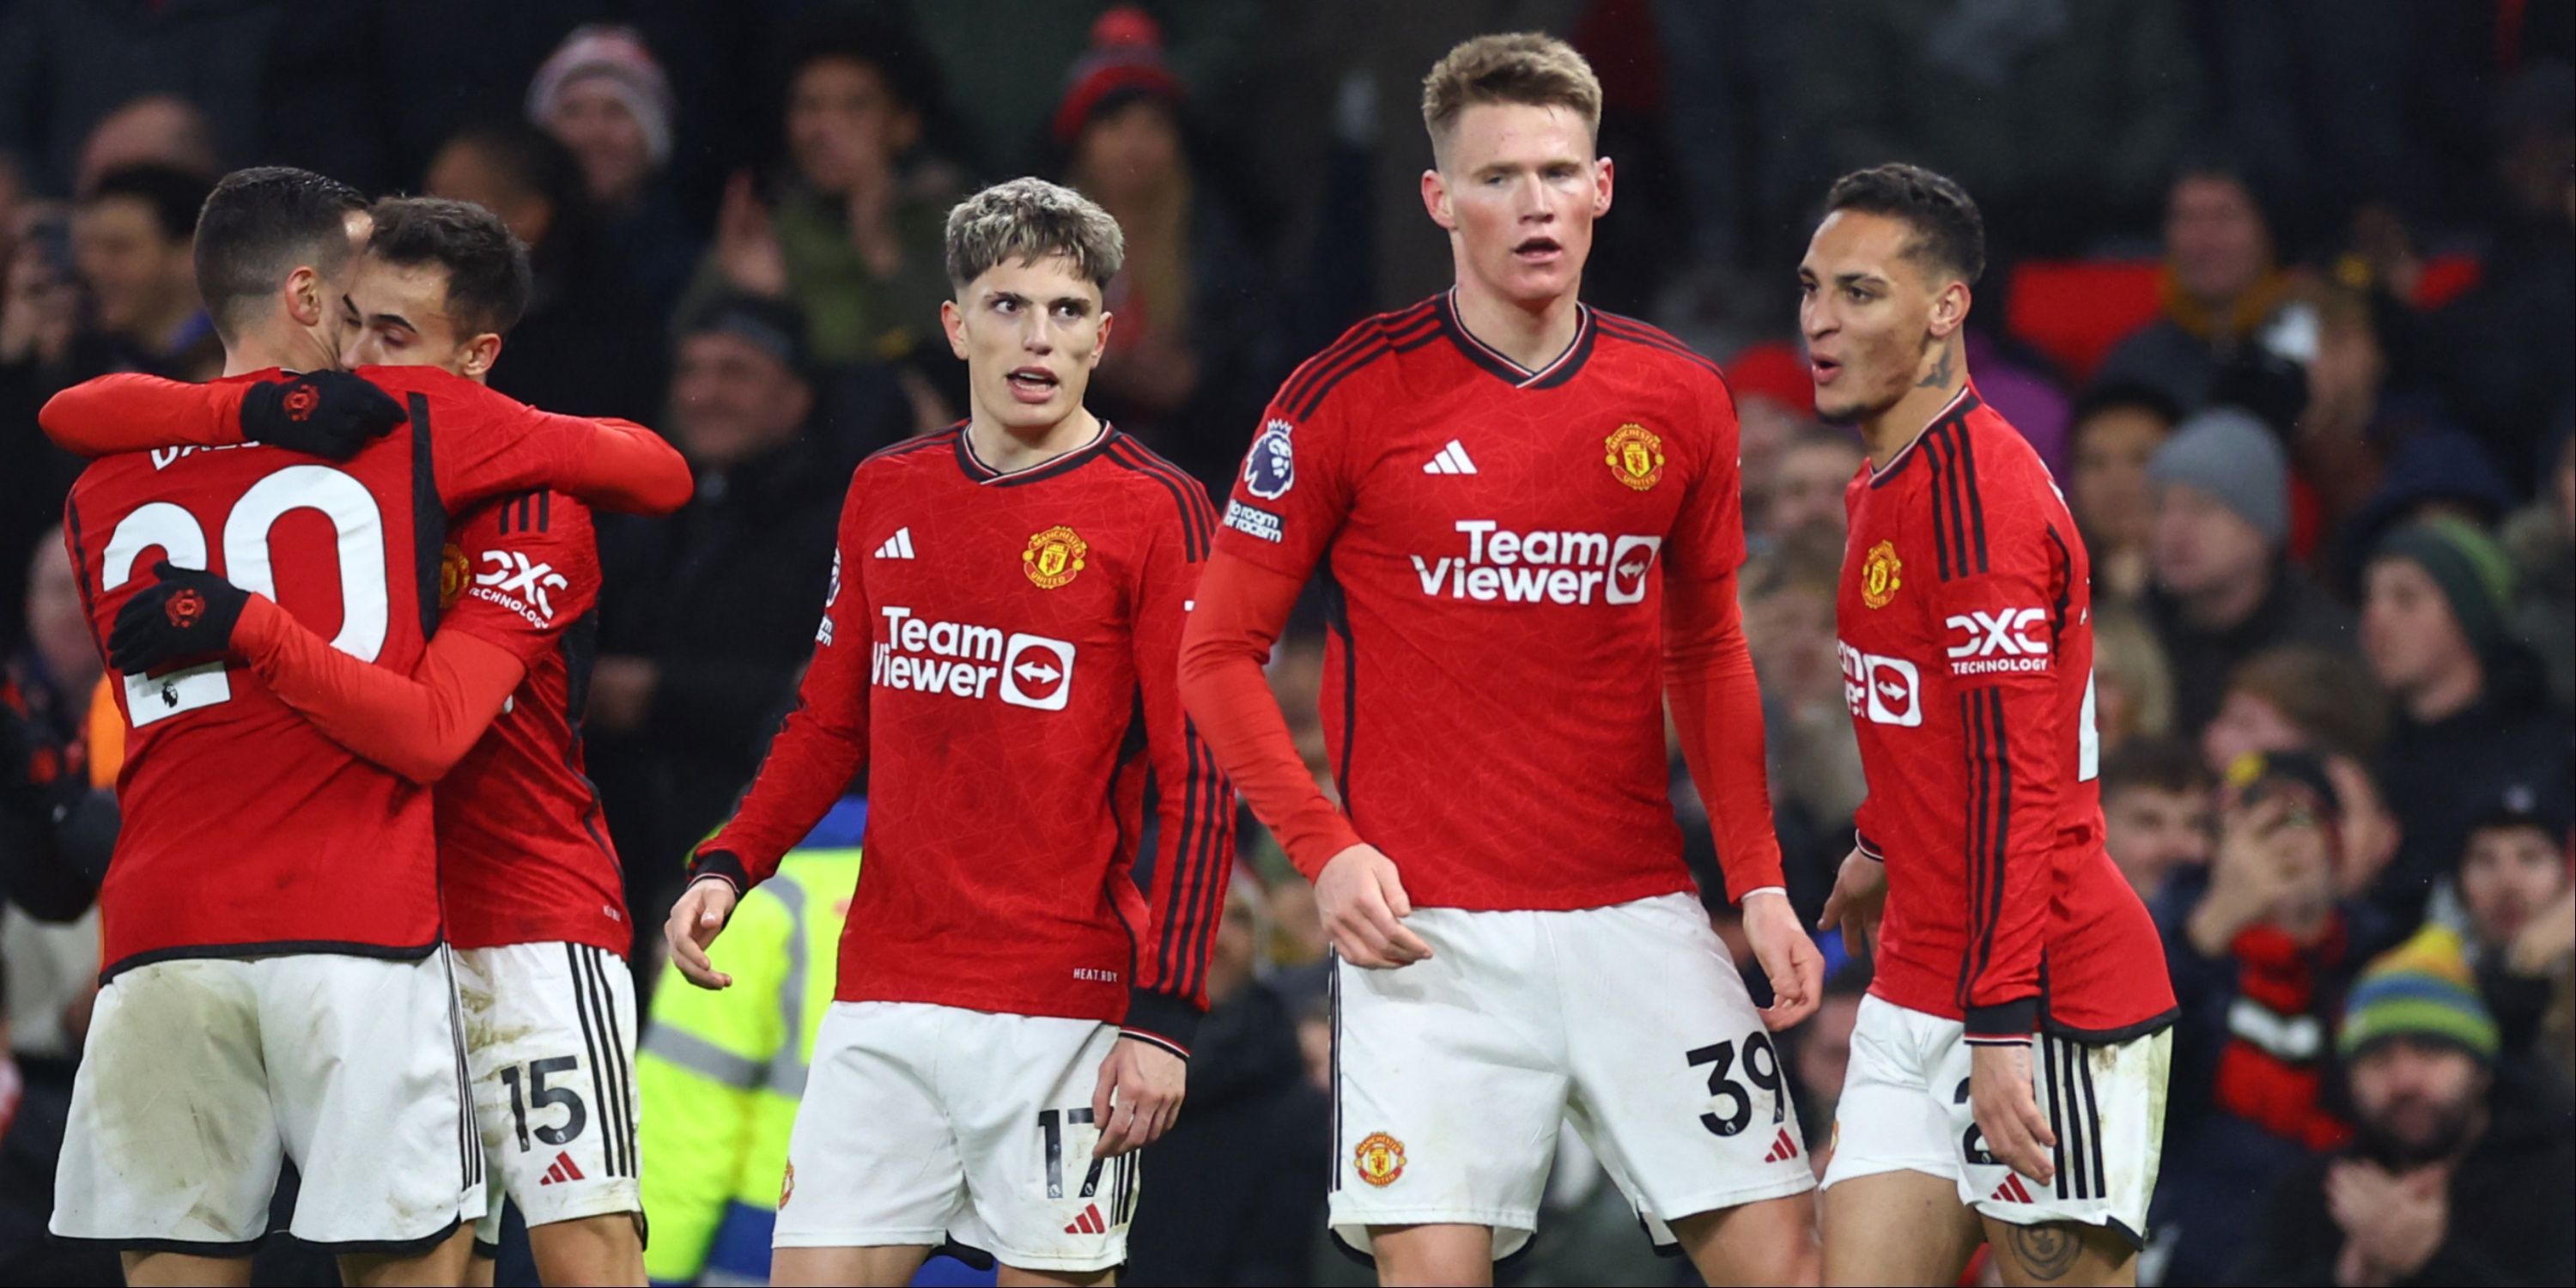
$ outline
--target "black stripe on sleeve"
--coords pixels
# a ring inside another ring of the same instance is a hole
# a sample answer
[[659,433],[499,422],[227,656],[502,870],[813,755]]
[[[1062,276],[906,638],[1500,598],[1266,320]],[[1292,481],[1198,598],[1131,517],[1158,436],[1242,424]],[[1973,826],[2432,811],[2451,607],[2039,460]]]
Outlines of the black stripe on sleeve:
[[1194,740],[1185,739],[1186,770],[1183,783],[1157,782],[1158,795],[1180,791],[1183,805],[1180,834],[1172,839],[1168,851],[1174,869],[1167,874],[1157,872],[1157,882],[1166,889],[1165,904],[1161,912],[1156,969],[1153,978],[1137,978],[1136,986],[1177,992],[1182,928],[1188,906],[1184,892],[1196,875],[1189,860],[1192,841],[1198,831],[1206,803],[1200,763],[1200,749]]
[[1984,884],[1987,877],[1983,839],[1987,830],[1988,785],[1984,757],[1984,732],[1974,695],[1963,693],[1958,699],[1961,736],[1967,752],[1966,776],[1967,814],[1962,848],[1965,896],[1964,923],[1967,933],[1954,1000],[1963,1011],[1970,1007],[1974,981],[1982,967],[1980,951],[1982,944],[1978,914],[1984,903]]
[[429,401],[424,393],[412,392],[407,396],[412,438],[412,510],[416,604],[423,641],[434,635],[441,613],[442,572],[449,517],[437,482]]
[[1185,721],[1184,737],[1193,750],[1193,762],[1199,766],[1197,789],[1205,792],[1206,806],[1198,831],[1188,838],[1196,887],[1191,899],[1190,922],[1182,939],[1181,991],[1194,997],[1204,985],[1207,961],[1231,874],[1225,862],[1226,839],[1231,829],[1231,789],[1213,751],[1197,733],[1194,723]]
[[[1973,434],[1964,419],[1954,422],[1951,433],[1960,466],[1960,486],[1965,494],[1966,505],[1964,516],[1973,544],[1976,574],[1984,574],[1990,571],[1984,514],[1973,449]],[[1964,565],[1969,547],[1964,544],[1960,548]]]
[[1395,341],[1439,334],[1439,313],[1430,299],[1402,311],[1373,318],[1353,328],[1331,346],[1300,367],[1282,388],[1274,403],[1300,419],[1310,414],[1327,390],[1343,376],[1379,356],[1372,353]]
[[1718,363],[1692,349],[1685,343],[1668,333],[1636,319],[1596,310],[1595,315],[1602,334],[1631,343],[1658,349],[1689,361],[1723,378],[1723,372]]
[[1930,469],[1927,494],[1936,555],[1937,574],[1940,580],[1947,581],[1953,577],[1950,551],[1948,510],[1945,486],[1949,471],[1933,436],[1927,435],[1918,445],[1918,452],[1924,456]]

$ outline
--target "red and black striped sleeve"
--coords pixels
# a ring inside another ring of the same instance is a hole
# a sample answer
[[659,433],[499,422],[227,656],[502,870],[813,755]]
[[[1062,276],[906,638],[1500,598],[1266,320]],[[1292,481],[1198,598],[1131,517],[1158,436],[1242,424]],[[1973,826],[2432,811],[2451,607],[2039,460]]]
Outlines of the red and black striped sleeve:
[[1218,520],[1202,484],[1131,441],[1120,440],[1110,448],[1111,460],[1142,477],[1152,533],[1139,574],[1131,648],[1159,817],[1146,925],[1140,929],[1124,1033],[1187,1056],[1206,1005],[1206,970],[1232,867],[1234,793],[1210,745],[1202,738],[1183,706],[1178,683],[1182,637],[1199,576],[1212,548]]
[[2027,1042],[2037,1029],[2045,919],[2055,890],[2057,839],[2066,786],[2059,781],[2055,749],[2062,734],[2053,609],[2063,605],[2068,566],[2050,523],[2045,481],[2033,462],[2005,461],[1980,474],[1975,437],[1962,418],[1937,427],[1921,441],[1930,463],[1936,564],[1935,617],[1939,623],[1947,700],[1955,704],[1966,783],[1963,837],[1968,932],[1956,990],[1970,1042]]

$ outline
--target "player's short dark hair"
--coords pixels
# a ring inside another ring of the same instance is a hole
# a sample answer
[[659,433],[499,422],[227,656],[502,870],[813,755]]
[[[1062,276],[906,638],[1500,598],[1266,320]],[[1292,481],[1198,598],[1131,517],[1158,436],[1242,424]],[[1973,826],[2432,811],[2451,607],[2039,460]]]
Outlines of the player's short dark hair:
[[1953,180],[1918,166],[1892,162],[1847,174],[1833,184],[1826,199],[1826,214],[1849,210],[1897,219],[1907,224],[1916,234],[1907,251],[1908,256],[1956,274],[1972,286],[1985,270],[1985,240],[1981,214],[1972,198]]
[[165,241],[183,241],[193,234],[200,212],[213,186],[199,173],[153,162],[118,167],[105,173],[81,204],[87,207],[118,199],[139,201],[149,209]]
[[367,253],[396,266],[436,265],[447,272],[447,307],[469,333],[507,333],[525,311],[533,284],[528,249],[492,211],[474,203],[429,197],[400,197],[381,200],[372,209],[375,228]]
[[2115,379],[2089,387],[2075,400],[2070,410],[2068,422],[2070,427],[2081,427],[2089,418],[2108,410],[2134,408],[2155,416],[2169,429],[2179,424],[2185,413],[2180,404],[2169,394],[2157,386],[2140,381]]
[[2131,788],[2143,788],[2169,794],[2196,794],[2209,790],[2215,783],[2199,753],[2188,743],[2180,739],[2139,737],[2124,740],[2109,756],[2102,767],[2100,791],[2104,798]]
[[272,166],[237,170],[221,178],[207,196],[195,223],[194,265],[200,295],[220,335],[233,338],[243,308],[269,297],[295,268],[308,265],[327,275],[336,275],[352,254],[344,221],[349,212],[367,209],[367,199],[351,186],[313,172],[292,167]]

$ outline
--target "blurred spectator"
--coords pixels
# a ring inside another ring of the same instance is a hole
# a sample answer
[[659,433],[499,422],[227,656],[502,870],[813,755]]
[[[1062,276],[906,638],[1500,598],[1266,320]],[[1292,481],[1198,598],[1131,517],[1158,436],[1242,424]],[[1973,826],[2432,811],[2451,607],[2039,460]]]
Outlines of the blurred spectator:
[[2541,498],[2512,517],[2501,536],[2517,566],[2521,595],[2514,616],[2515,635],[2542,660],[2552,704],[2564,710],[2576,705],[2576,413],[2562,410]]
[[2461,519],[2443,518],[2402,528],[2390,535],[2369,567],[2361,635],[2369,665],[2396,705],[2397,720],[2379,767],[2384,794],[2404,833],[2396,861],[2381,878],[2373,897],[2400,922],[2419,916],[2434,883],[2461,856],[2471,820],[2496,791],[2515,783],[2527,784],[2554,802],[2565,800],[2570,780],[2570,726],[2566,714],[2546,709],[2537,664],[2504,633],[2512,602],[2512,568],[2494,541]]
[[73,193],[81,198],[95,194],[102,179],[110,172],[138,165],[164,166],[196,176],[207,189],[224,168],[213,141],[211,125],[202,112],[183,98],[165,93],[138,98],[113,112],[99,123],[83,147]]
[[2350,1128],[2329,1107],[2329,1038],[2366,942],[2379,938],[2368,907],[2336,899],[2343,810],[2321,759],[2300,753],[2251,753],[2230,770],[2215,853],[2206,869],[2181,869],[2171,876],[2155,908],[2179,1005],[2165,1133],[2166,1150],[2151,1218],[2171,1252],[2164,1283],[2219,1283],[2242,1247],[2261,1236],[2248,1197],[2261,1194],[2302,1160],[2347,1138]]
[[1806,424],[1779,454],[1770,477],[1767,504],[1760,525],[1765,545],[1784,544],[1811,528],[1830,535],[1831,543],[1838,547],[1848,527],[1844,495],[1866,456],[1850,431]]
[[2564,1107],[2510,1066],[2500,1067],[2496,1025],[2481,1003],[2453,932],[2434,926],[2371,964],[2353,988],[2336,1045],[2343,1060],[2358,1130],[2350,1144],[2331,1157],[2308,1160],[2283,1179],[2260,1208],[2247,1205],[2260,1230],[2231,1281],[2252,1284],[2562,1284],[2576,1277],[2576,1244],[2566,1237],[2566,1213],[2576,1205],[2576,1156]]
[[[1239,1285],[1309,1283],[1315,1231],[1322,1221],[1324,1192],[1330,1176],[1331,1100],[1302,1077],[1297,1028],[1287,1001],[1255,973],[1261,939],[1261,887],[1239,867],[1230,883],[1205,977],[1210,1009],[1191,1051],[1188,1112],[1153,1146],[1155,1165],[1184,1183],[1145,1187],[1136,1203],[1130,1260],[1120,1281],[1135,1284]],[[1262,1166],[1242,1167],[1246,1159],[1264,1159]]]
[[2344,525],[2338,562],[2341,581],[2358,598],[2364,566],[2390,530],[2414,521],[2449,515],[2464,519],[2482,529],[2489,529],[2515,507],[2515,499],[2477,441],[2455,428],[2432,425],[2399,441],[2377,488]]
[[2139,382],[2154,387],[2187,413],[2204,406],[2221,371],[2243,348],[2258,347],[2303,364],[2314,356],[2314,312],[2293,300],[2290,275],[2280,267],[2275,233],[2251,177],[2224,160],[2202,159],[2184,167],[2169,188],[2164,219],[2165,263],[2161,284],[2162,315],[2116,345],[2095,377],[2102,382]]
[[954,170],[921,148],[938,90],[935,70],[904,30],[829,7],[816,7],[786,42],[784,129],[791,172],[783,190],[765,199],[748,172],[738,173],[726,189],[712,246],[683,302],[684,315],[724,291],[792,300],[807,317],[806,341],[817,363],[835,366],[898,360],[932,334],[939,304],[950,293],[942,261],[944,218],[963,185]]
[[[1762,690],[1775,817],[1792,903],[1803,910],[1820,910],[1837,864],[1851,846],[1850,821],[1866,790],[1845,696],[1834,625],[1842,542],[1840,530],[1809,526],[1745,573],[1744,630]],[[1695,809],[1698,798],[1685,773],[1675,773],[1676,802]]]
[[2534,1054],[2545,1014],[2556,992],[2564,988],[2576,947],[2576,895],[2568,856],[2569,820],[2565,811],[2526,787],[2516,786],[2499,795],[2474,821],[2458,872],[2458,896],[2467,918],[2468,950],[2484,1000],[2497,1021],[2504,1058],[2517,1061]]
[[2100,781],[2106,849],[2142,900],[2153,906],[2170,878],[2178,871],[2205,867],[2211,855],[2212,778],[2189,745],[2173,739],[2131,740],[2104,760]]
[[2264,651],[2243,661],[2230,674],[2218,713],[2203,731],[2200,742],[2206,768],[2220,774],[2247,752],[2305,751],[2367,763],[2376,755],[2386,735],[2388,716],[2366,665],[2349,654],[2307,646],[2291,645]]
[[2283,451],[2271,431],[2247,412],[2220,407],[2193,415],[2151,458],[2148,475],[2157,495],[2149,549],[2155,581],[2147,601],[2175,675],[2177,732],[2196,737],[2218,710],[2223,685],[2238,663],[2264,649],[2288,643],[2347,650],[2352,646],[2352,615],[2282,556],[2288,529],[2287,470]]
[[211,121],[217,155],[247,157],[261,153],[262,111],[272,69],[269,53],[280,27],[283,0],[170,0],[164,3],[94,3],[90,0],[20,0],[0,11],[0,146],[24,157],[39,191],[69,193],[84,147],[94,130],[120,108],[147,95],[183,93]]
[[467,128],[450,137],[428,168],[426,187],[431,195],[469,201],[491,209],[529,249],[534,279],[527,309],[495,363],[488,383],[515,398],[565,414],[618,417],[639,422],[655,421],[665,338],[658,316],[629,288],[625,268],[604,246],[573,155],[548,135],[526,125],[509,123]]
[[[807,655],[826,588],[846,470],[835,468],[807,424],[814,402],[796,311],[777,301],[725,296],[701,308],[682,330],[670,396],[669,434],[697,472],[697,495],[677,513],[659,520],[601,518],[604,583],[599,655],[590,680],[591,760],[622,853],[637,856],[629,869],[630,899],[639,910],[667,906],[685,848],[719,820],[754,772],[771,724]],[[658,911],[637,924],[658,925]]]
[[1183,117],[1184,90],[1165,62],[1158,28],[1140,9],[1120,5],[1094,24],[1094,46],[1073,68],[1050,130],[1065,182],[1097,201],[1116,219],[1125,237],[1125,266],[1108,287],[1104,306],[1115,319],[1114,340],[1105,351],[1090,396],[1090,407],[1204,479],[1223,482],[1239,458],[1241,431],[1259,412],[1258,400],[1274,373],[1255,359],[1276,319],[1257,303],[1270,295],[1253,272],[1258,260],[1200,180]]
[[2095,647],[2096,729],[2100,751],[2106,758],[2133,739],[2162,739],[2173,735],[2175,691],[2171,668],[2150,623],[2140,612],[2113,604],[2100,607],[2094,619]]
[[[95,687],[103,669],[91,636],[80,590],[57,528],[43,532],[26,561],[28,644],[0,664],[0,899],[45,922],[80,920],[91,905],[119,826],[113,791],[94,789],[85,733]],[[85,982],[96,964],[94,941],[85,966],[75,948],[71,978]]]
[[2078,399],[2071,414],[2068,500],[2084,537],[2092,567],[2096,599],[2136,603],[2147,591],[2150,574],[2149,548],[2155,504],[2147,470],[2152,456],[2171,436],[2181,415],[2175,404],[2157,389],[2143,384],[2100,384]]
[[685,222],[667,174],[672,154],[675,105],[669,80],[638,32],[621,26],[587,25],[574,30],[540,68],[527,96],[527,118],[559,141],[576,160],[605,255],[619,265],[642,304],[656,317],[667,315],[697,262],[702,244]]

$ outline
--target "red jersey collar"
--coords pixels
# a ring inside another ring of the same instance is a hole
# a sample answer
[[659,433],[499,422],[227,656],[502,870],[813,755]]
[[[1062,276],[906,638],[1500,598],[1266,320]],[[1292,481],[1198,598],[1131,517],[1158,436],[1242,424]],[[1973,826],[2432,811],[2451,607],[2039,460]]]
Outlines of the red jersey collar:
[[1963,382],[1962,389],[1883,467],[1871,472],[1868,485],[1875,489],[1890,480],[1914,457],[1916,447],[1926,438],[1946,424],[1963,421],[1968,414],[1982,405],[1971,383]]
[[961,470],[976,483],[997,486],[1013,486],[1035,482],[1067,473],[1103,453],[1120,434],[1110,422],[1103,419],[1094,438],[1084,445],[1039,465],[1008,473],[994,469],[975,456],[967,434],[968,421],[962,419],[953,428],[955,458]]
[[1592,352],[1597,331],[1593,310],[1578,302],[1578,328],[1565,350],[1537,370],[1525,367],[1472,335],[1459,319],[1456,303],[1456,290],[1454,286],[1437,298],[1437,308],[1443,330],[1468,360],[1518,389],[1550,388],[1566,383],[1581,369]]

